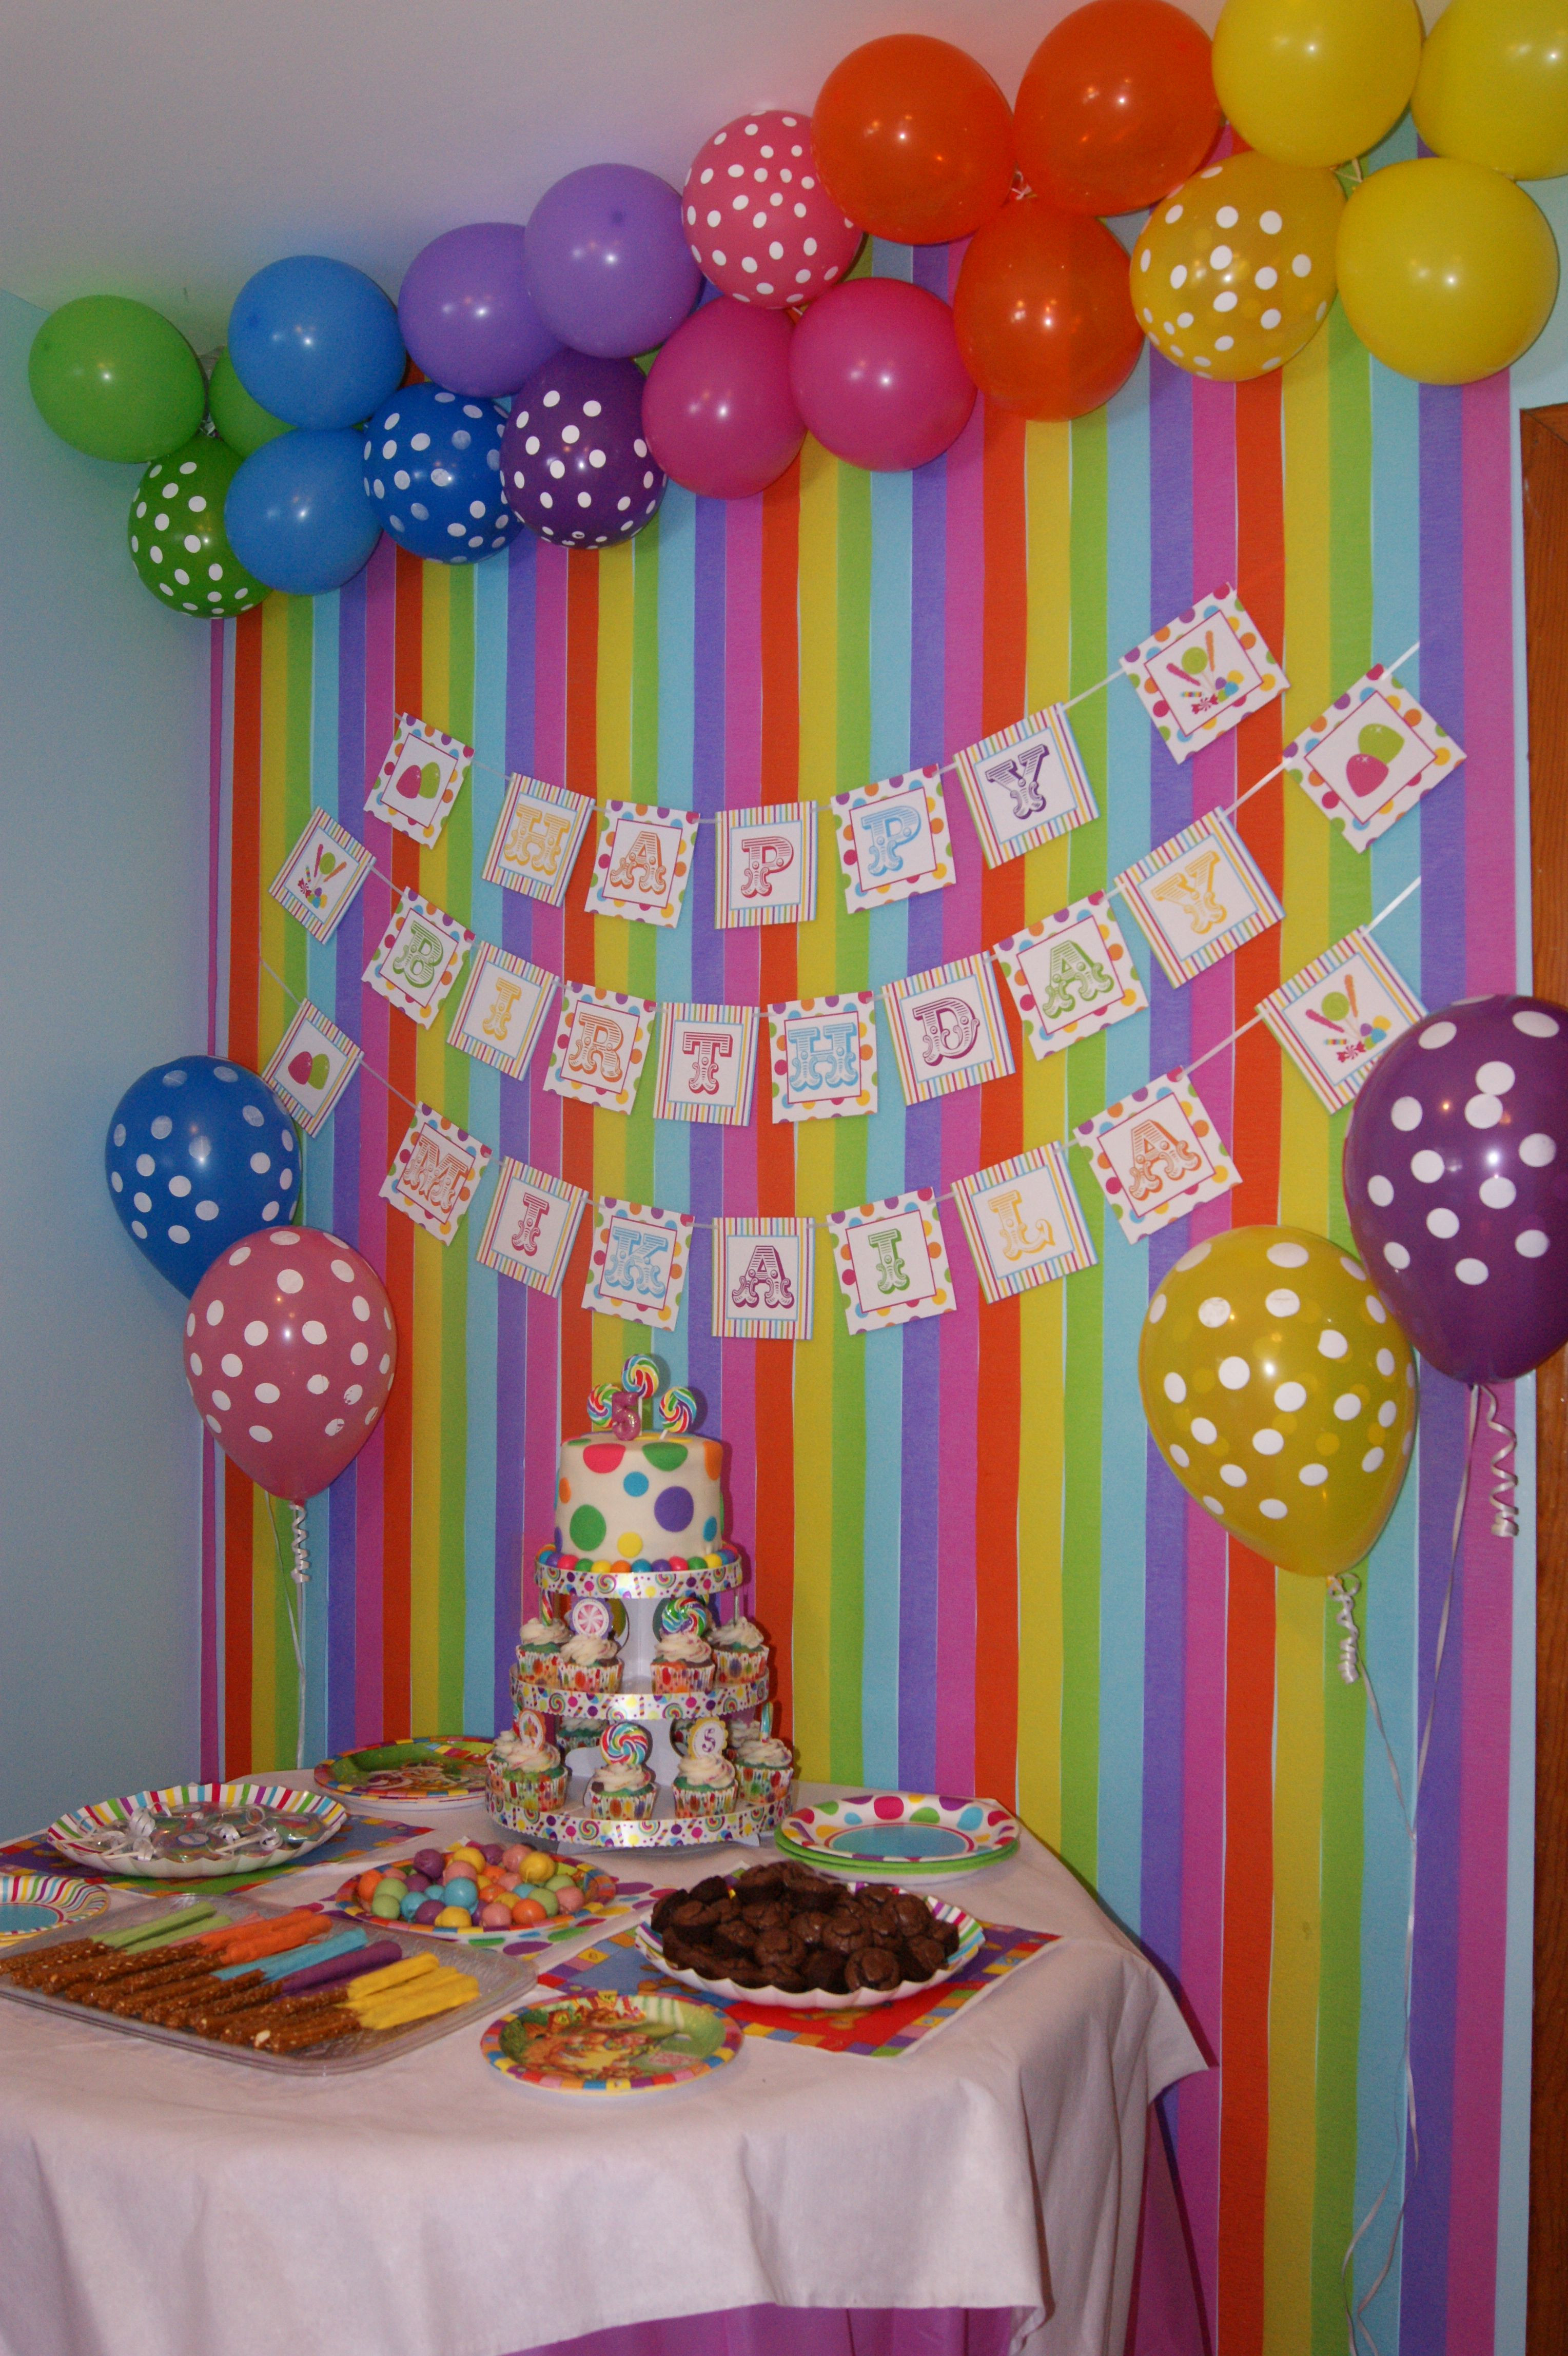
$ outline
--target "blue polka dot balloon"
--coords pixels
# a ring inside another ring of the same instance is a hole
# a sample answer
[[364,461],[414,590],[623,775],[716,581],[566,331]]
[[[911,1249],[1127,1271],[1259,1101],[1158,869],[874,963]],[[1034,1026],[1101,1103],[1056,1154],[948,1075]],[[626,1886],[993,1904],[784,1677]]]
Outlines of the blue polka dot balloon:
[[240,1238],[269,1226],[290,1223],[296,1200],[302,1145],[296,1127],[262,1078],[234,1064],[201,1055],[153,1067],[133,1083],[114,1110],[105,1142],[105,1165],[113,1203],[128,1233],[155,1267],[188,1299],[218,1256]]
[[364,432],[365,487],[386,530],[397,542],[424,560],[469,564],[506,546],[520,526],[501,489],[500,452],[506,416],[492,402],[461,398],[432,383],[402,387],[371,420]]

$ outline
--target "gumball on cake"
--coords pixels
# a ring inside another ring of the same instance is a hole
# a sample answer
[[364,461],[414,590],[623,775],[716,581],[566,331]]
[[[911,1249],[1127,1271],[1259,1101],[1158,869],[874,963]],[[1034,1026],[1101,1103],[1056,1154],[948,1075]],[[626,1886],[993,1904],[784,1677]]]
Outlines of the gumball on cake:
[[[725,1443],[699,1433],[700,1406],[690,1391],[667,1386],[654,1359],[636,1355],[588,1398],[590,1431],[560,1446],[553,1539],[536,1558],[541,1606],[523,1619],[511,1681],[517,1719],[491,1753],[490,1809],[504,1823],[534,1830],[565,1847],[695,1846],[755,1837],[774,1814],[780,1767],[787,1785],[791,1758],[782,1744],[760,1789],[732,1753],[728,1720],[767,1708],[771,1660],[764,1630],[736,1610],[748,1570],[725,1532]],[[553,1753],[578,1767],[564,1799],[547,1768]]]

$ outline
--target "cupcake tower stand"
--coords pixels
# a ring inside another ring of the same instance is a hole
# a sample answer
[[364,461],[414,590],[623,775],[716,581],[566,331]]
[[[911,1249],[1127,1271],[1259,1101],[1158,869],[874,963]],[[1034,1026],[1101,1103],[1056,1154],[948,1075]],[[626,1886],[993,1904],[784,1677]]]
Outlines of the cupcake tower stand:
[[[770,1811],[738,1798],[729,1808],[701,1815],[675,1815],[671,1787],[687,1752],[723,1750],[725,1722],[743,1718],[770,1725],[766,1654],[762,1675],[747,1682],[718,1682],[711,1691],[654,1692],[652,1655],[660,1637],[682,1627],[709,1630],[718,1599],[742,1586],[746,1574],[737,1549],[717,1539],[703,1553],[680,1561],[612,1565],[546,1547],[537,1557],[538,1583],[547,1611],[565,1618],[575,1634],[620,1637],[624,1662],[619,1687],[612,1692],[564,1691],[557,1683],[528,1676],[520,1659],[510,1681],[521,1731],[528,1713],[539,1720],[569,1765],[589,1776],[608,1761],[639,1757],[651,1767],[660,1786],[652,1815],[617,1818],[589,1810],[586,1782],[575,1773],[562,1808],[526,1809],[491,1789],[489,1810],[499,1822],[571,1849],[693,1848],[740,1841],[755,1844]],[[689,1432],[693,1418],[689,1395],[671,1389],[658,1401],[660,1430]],[[616,1407],[626,1415],[631,1394],[616,1393]],[[628,1361],[627,1376],[652,1361]]]

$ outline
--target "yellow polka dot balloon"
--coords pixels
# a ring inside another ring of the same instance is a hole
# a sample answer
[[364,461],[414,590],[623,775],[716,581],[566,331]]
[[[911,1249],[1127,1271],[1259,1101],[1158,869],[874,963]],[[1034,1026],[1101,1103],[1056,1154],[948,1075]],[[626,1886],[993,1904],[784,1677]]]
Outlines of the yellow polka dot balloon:
[[1367,1556],[1394,1507],[1412,1449],[1418,1401],[1412,1351],[1359,1262],[1325,1237],[1296,1227],[1248,1226],[1198,1244],[1179,1259],[1150,1302],[1140,1342],[1139,1381],[1145,1415],[1162,1454],[1182,1484],[1234,1537],[1288,1571],[1326,1578],[1339,1576]]
[[1130,287],[1137,317],[1148,338],[1175,364],[1196,375],[1233,381],[1249,380],[1277,369],[1306,345],[1326,319],[1336,291],[1336,240],[1345,199],[1332,171],[1281,164],[1254,152],[1240,152],[1197,175],[1155,208],[1133,253]]

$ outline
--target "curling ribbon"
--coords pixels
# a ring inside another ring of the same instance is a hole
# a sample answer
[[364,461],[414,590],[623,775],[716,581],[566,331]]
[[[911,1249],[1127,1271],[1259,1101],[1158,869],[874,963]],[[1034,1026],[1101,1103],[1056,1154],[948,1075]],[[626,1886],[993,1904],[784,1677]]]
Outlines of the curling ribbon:
[[1492,1455],[1490,1465],[1491,1485],[1488,1501],[1492,1514],[1491,1533],[1499,1538],[1511,1539],[1518,1537],[1517,1476],[1512,1462],[1517,1443],[1517,1431],[1498,1416],[1496,1394],[1488,1385],[1478,1386],[1487,1405],[1487,1429],[1503,1440],[1504,1445]]
[[1328,1591],[1336,1604],[1335,1617],[1343,1633],[1339,1641],[1337,1661],[1338,1674],[1347,1686],[1354,1687],[1359,1681],[1359,1632],[1353,1611],[1361,1583],[1353,1572],[1341,1577],[1331,1578],[1327,1583]]

